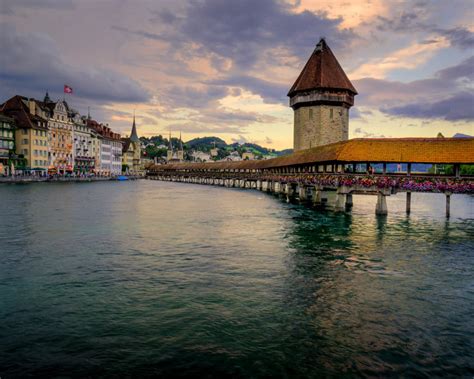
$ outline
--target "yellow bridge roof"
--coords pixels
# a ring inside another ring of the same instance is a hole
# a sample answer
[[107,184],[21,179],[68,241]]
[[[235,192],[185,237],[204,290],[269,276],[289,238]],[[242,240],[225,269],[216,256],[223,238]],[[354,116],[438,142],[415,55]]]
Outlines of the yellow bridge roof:
[[177,163],[158,166],[153,167],[158,170],[193,169],[264,169],[316,163],[363,163],[367,162],[378,163],[405,163],[474,164],[474,138],[382,138],[378,139],[354,139],[299,151],[288,155],[266,160],[227,162],[190,163]]

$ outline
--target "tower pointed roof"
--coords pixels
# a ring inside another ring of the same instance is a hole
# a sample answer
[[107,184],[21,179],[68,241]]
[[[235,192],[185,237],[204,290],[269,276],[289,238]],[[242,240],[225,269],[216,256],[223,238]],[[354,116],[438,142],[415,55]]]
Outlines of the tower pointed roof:
[[358,93],[350,81],[331,50],[323,38],[319,42],[300,74],[288,93],[288,97],[299,91],[305,91],[317,89],[331,89],[346,90],[355,94]]
[[130,141],[133,142],[139,142],[139,138],[137,134],[135,119],[135,115],[134,113],[133,120],[132,129],[130,137]]

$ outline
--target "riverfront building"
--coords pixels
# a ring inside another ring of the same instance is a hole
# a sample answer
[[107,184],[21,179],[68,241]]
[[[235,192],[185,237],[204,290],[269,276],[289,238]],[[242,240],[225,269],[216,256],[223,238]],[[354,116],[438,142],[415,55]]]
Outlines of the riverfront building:
[[0,175],[2,175],[5,171],[9,169],[9,163],[12,156],[15,152],[14,120],[11,118],[0,114]]
[[1,107],[0,112],[14,120],[15,130],[15,142],[16,154],[20,158],[24,158],[24,165],[18,168],[29,171],[46,171],[49,164],[49,133],[47,117],[44,111],[38,104],[36,100],[23,97],[17,95],[6,101]]
[[75,164],[74,171],[78,173],[82,173],[86,174],[94,172],[96,167],[100,166],[100,141],[98,133],[88,125],[86,117],[82,116],[76,111],[73,116],[74,130],[74,158]]
[[56,170],[60,173],[73,172],[74,168],[74,153],[73,149],[74,129],[74,124],[69,106],[65,100],[60,100],[56,102],[52,102],[47,92],[43,102],[37,102],[44,111],[47,117],[49,132],[49,160],[50,168]]
[[349,109],[354,103],[354,97],[357,92],[324,39],[321,39],[288,94],[290,98],[290,105],[294,111],[294,151],[301,150],[346,140],[348,139],[349,125]]
[[120,134],[112,132],[108,125],[101,124],[94,120],[88,118],[87,125],[98,134],[99,148],[99,163],[96,167],[96,173],[107,176],[116,175],[120,175],[122,168],[122,143]]

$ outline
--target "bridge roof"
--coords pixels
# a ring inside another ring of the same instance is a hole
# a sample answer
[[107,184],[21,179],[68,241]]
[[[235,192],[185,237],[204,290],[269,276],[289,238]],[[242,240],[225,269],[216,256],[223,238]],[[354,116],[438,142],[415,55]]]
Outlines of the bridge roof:
[[299,151],[288,155],[266,160],[261,160],[230,162],[179,163],[156,166],[157,169],[171,170],[180,169],[264,169],[322,163],[364,163],[368,162],[377,163],[409,163],[474,164],[474,138],[381,138],[379,139],[354,139],[350,140]]

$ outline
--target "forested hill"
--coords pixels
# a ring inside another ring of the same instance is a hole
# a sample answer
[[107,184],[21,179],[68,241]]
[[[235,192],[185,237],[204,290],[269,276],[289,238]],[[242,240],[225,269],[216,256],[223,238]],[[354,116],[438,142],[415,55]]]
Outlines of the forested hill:
[[[242,144],[236,143],[229,144],[221,138],[213,136],[201,137],[187,141],[183,141],[184,150],[192,150],[208,152],[215,147],[220,150],[221,153],[229,153],[233,151],[237,151],[242,152],[249,151],[257,155],[263,156],[274,155],[276,156],[290,154],[293,149],[287,149],[280,151],[274,149],[263,147],[257,144],[251,143],[246,143]],[[159,146],[168,146],[169,140],[161,135],[150,137],[141,137],[140,140],[148,147],[147,150],[155,150]],[[172,143],[174,147],[178,146],[178,138],[172,138]],[[161,151],[158,155],[162,155]]]

